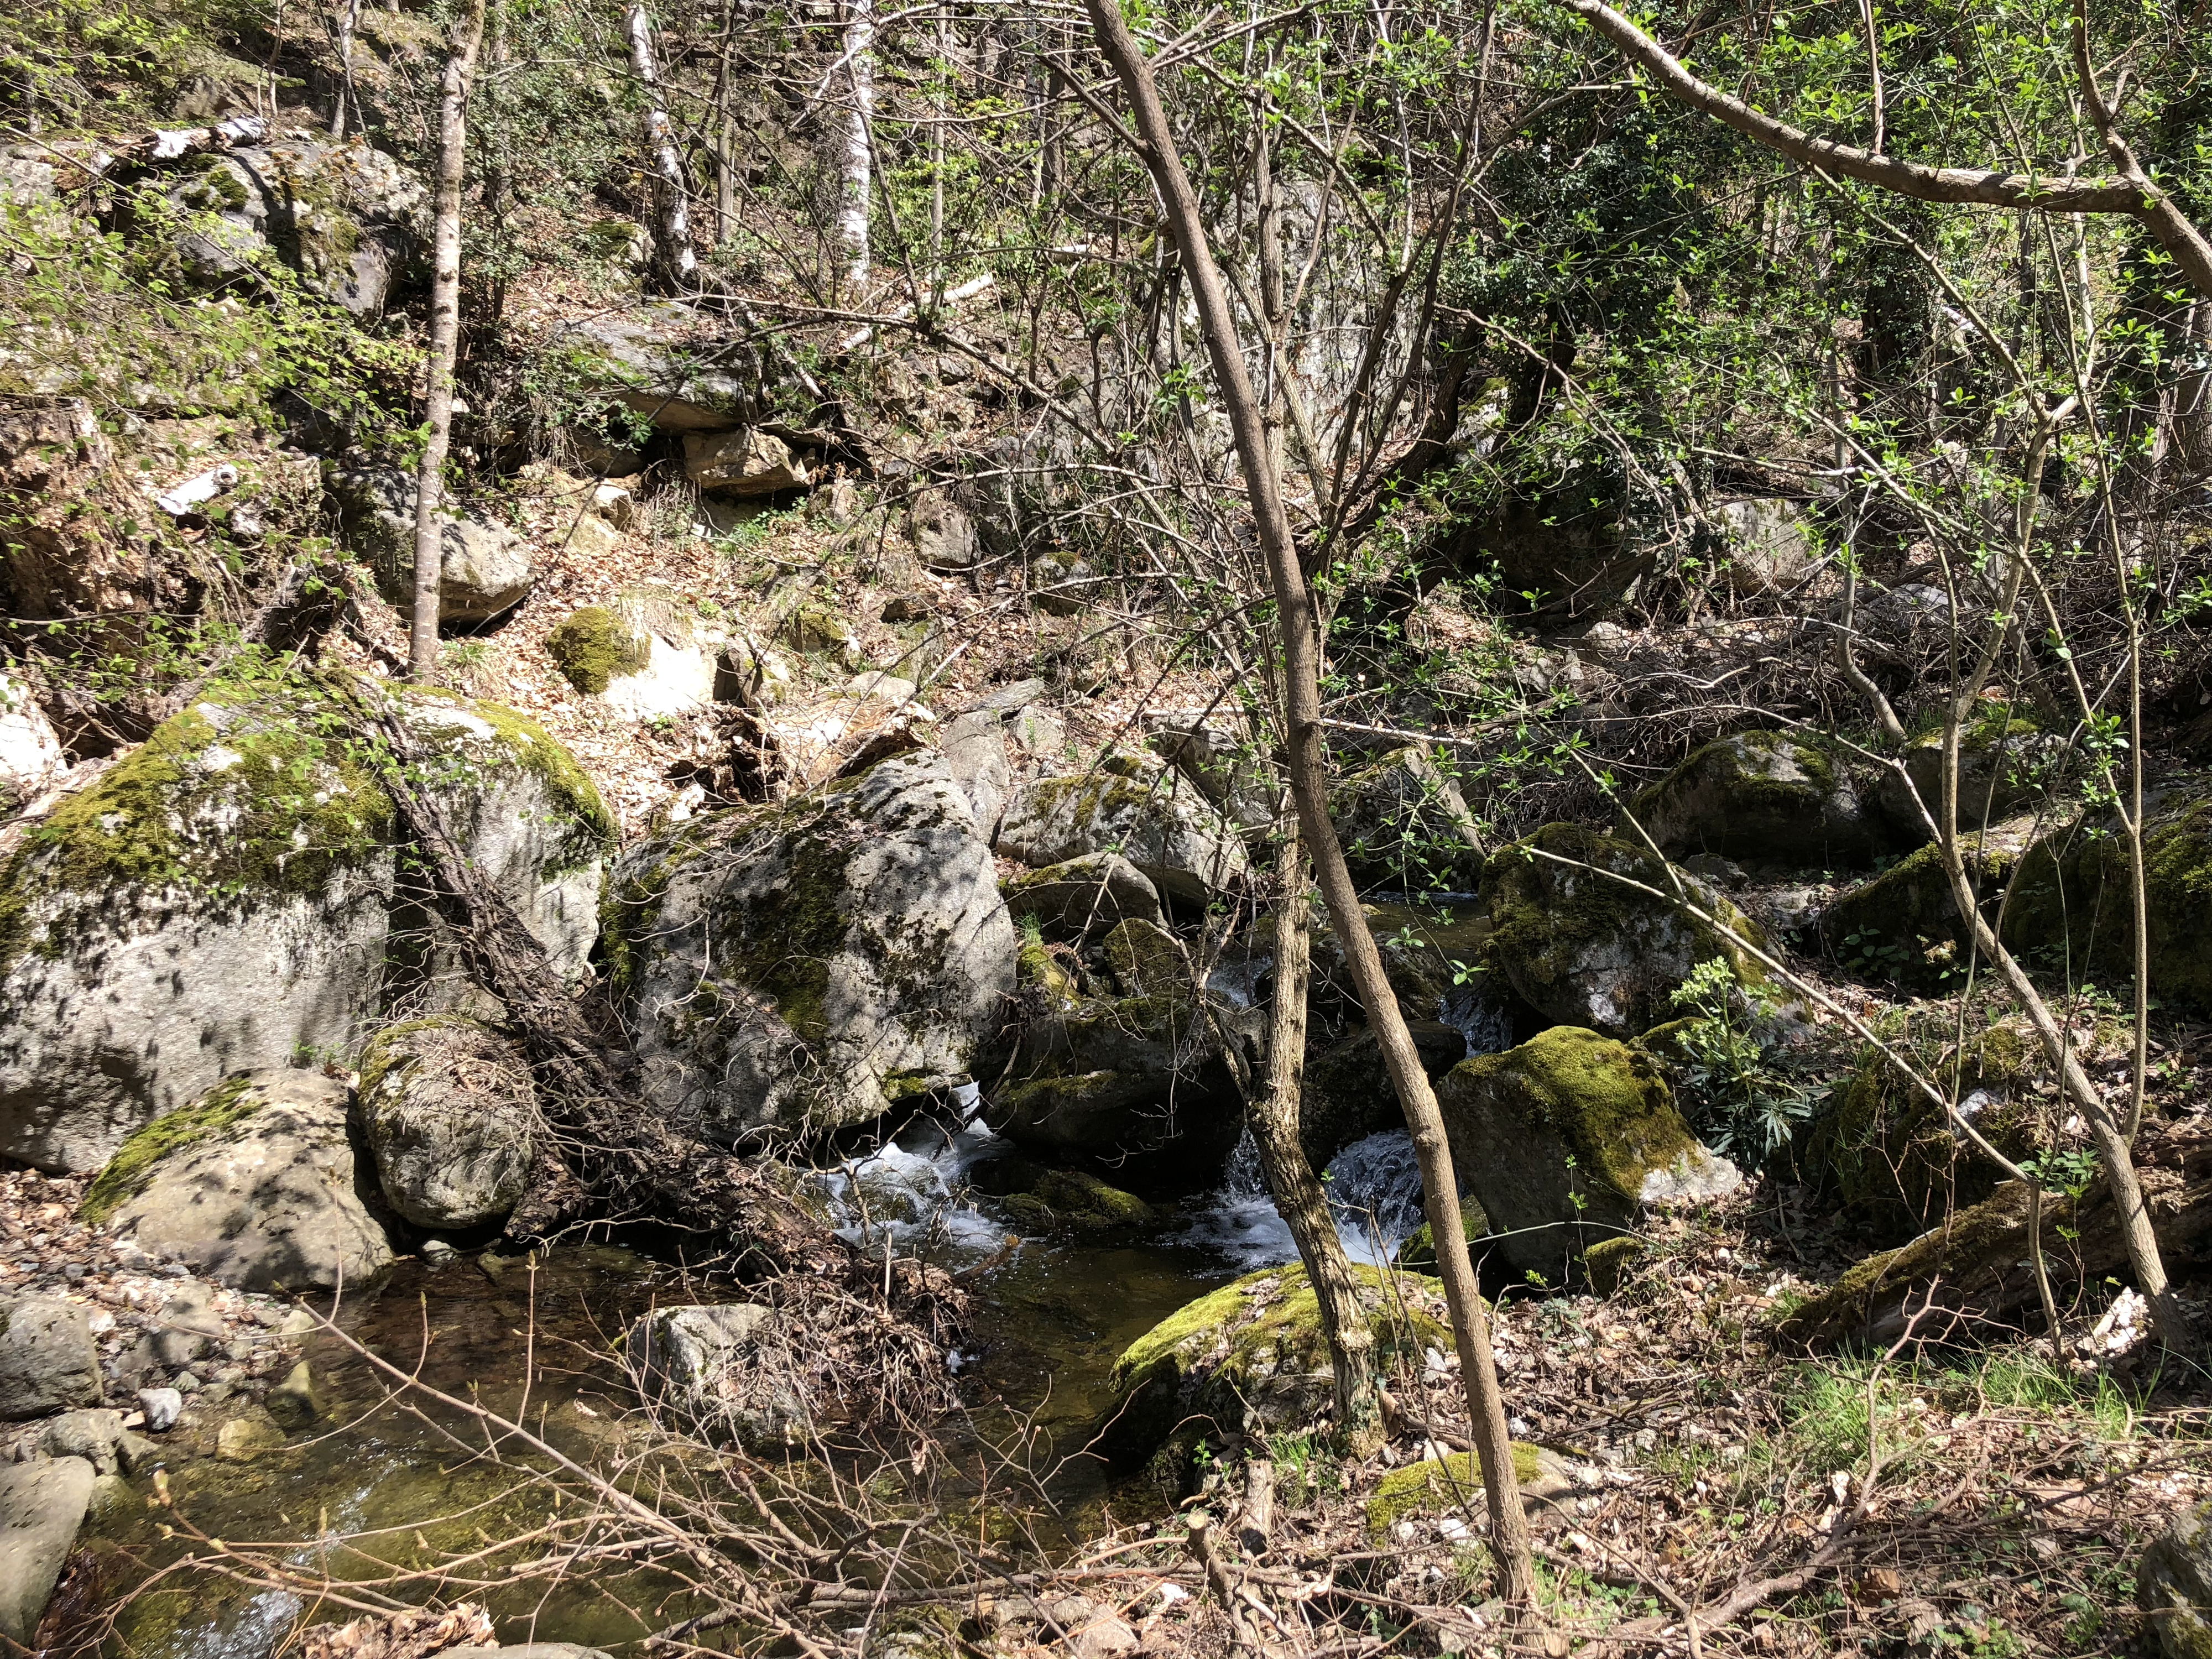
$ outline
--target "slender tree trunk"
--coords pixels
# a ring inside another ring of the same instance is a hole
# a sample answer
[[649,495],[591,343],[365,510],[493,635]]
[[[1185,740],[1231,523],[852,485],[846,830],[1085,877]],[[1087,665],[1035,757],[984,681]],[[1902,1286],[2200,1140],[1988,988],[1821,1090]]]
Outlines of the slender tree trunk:
[[839,156],[840,191],[836,224],[847,282],[855,289],[864,288],[871,270],[868,215],[872,174],[872,127],[874,101],[872,46],[875,30],[873,0],[849,0],[843,46],[848,82],[849,103],[840,136]]
[[417,474],[410,673],[417,681],[431,680],[436,671],[442,557],[441,515],[444,469],[449,448],[459,334],[462,195],[469,88],[485,20],[485,0],[474,0],[464,22],[456,27],[441,87],[439,166],[435,188],[433,274],[427,371],[428,434]]
[[1247,1111],[1269,1191],[1293,1236],[1316,1297],[1334,1375],[1339,1431],[1356,1455],[1372,1451],[1377,1435],[1377,1402],[1372,1362],[1373,1336],[1325,1193],[1301,1146],[1299,1122],[1310,975],[1306,858],[1294,822],[1288,828],[1279,859],[1271,1025],[1267,1079]]
[[1479,1293],[1460,1218],[1457,1185],[1442,1115],[1380,959],[1328,811],[1322,739],[1317,631],[1311,595],[1299,564],[1266,433],[1216,261],[1146,60],[1114,0],[1085,0],[1095,34],[1130,99],[1137,148],[1158,190],[1197,307],[1219,392],[1229,416],[1282,630],[1288,762],[1291,792],[1325,902],[1413,1138],[1423,1176],[1425,1210],[1436,1239],[1439,1274],[1451,1312],[1504,1599],[1522,1620],[1534,1614],[1534,1585],[1528,1534],[1513,1468],[1510,1442],[1489,1338],[1486,1309]]
[[332,141],[342,142],[347,135],[349,112],[355,127],[359,125],[358,101],[353,69],[354,47],[362,8],[362,0],[347,0],[339,15],[337,33],[337,55],[339,62],[341,82],[331,124]]
[[942,293],[945,283],[944,246],[945,211],[945,125],[951,88],[951,40],[948,13],[940,7],[936,17],[937,70],[937,106],[931,131],[931,264],[930,284],[933,303]]
[[684,292],[697,285],[697,264],[683,165],[660,84],[652,46],[650,21],[642,3],[632,5],[625,25],[631,48],[634,70],[647,96],[646,137],[654,179],[653,269],[662,286],[671,292]]

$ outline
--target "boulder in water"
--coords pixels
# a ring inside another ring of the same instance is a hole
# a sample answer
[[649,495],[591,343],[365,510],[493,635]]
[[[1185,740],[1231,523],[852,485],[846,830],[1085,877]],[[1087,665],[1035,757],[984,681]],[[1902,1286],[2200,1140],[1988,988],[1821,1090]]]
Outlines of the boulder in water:
[[520,1046],[473,1018],[441,1015],[387,1027],[373,1040],[361,1059],[357,1087],[358,1117],[386,1200],[402,1219],[433,1231],[468,1231],[502,1220],[521,1198],[531,1170],[538,1120],[530,1069]]
[[686,1127],[724,1142],[832,1129],[872,1120],[900,1101],[958,1083],[999,1031],[1013,986],[1017,935],[999,895],[995,868],[967,805],[937,755],[902,755],[780,805],[705,814],[633,849],[618,866],[610,919],[610,968],[641,1061],[646,1099]]
[[395,1257],[384,1228],[370,1208],[348,1129],[348,1089],[342,1080],[294,1069],[232,1079],[195,1104],[167,1115],[128,1139],[87,1193],[83,1218],[223,1284],[262,1291],[368,1288],[381,1278]]
[[1863,863],[1891,843],[1888,823],[1839,759],[1804,740],[1779,731],[1753,730],[1708,743],[1635,798],[1630,811],[1659,847],[1671,854],[1712,854],[1729,858],[1824,867]]
[[[1436,1237],[1431,1224],[1425,1220],[1401,1243],[1395,1259],[1397,1266],[1403,1269],[1434,1274],[1437,1261]],[[1486,1237],[1492,1229],[1486,1214],[1478,1199],[1463,1197],[1459,1209],[1462,1236],[1470,1246]]]
[[638,1319],[629,1328],[625,1347],[645,1397],[666,1406],[693,1428],[717,1439],[731,1439],[753,1453],[778,1451],[804,1443],[812,1429],[805,1385],[788,1349],[789,1336],[774,1310],[754,1304],[661,1308]]
[[1201,908],[1218,895],[1241,887],[1250,875],[1249,861],[1238,831],[1186,780],[1164,769],[1148,773],[1134,768],[1136,776],[1111,772],[1038,779],[1020,789],[1008,806],[998,843],[1001,853],[1038,870],[1099,853],[1118,853],[1145,874],[1166,899]]
[[1649,1059],[1631,1047],[1579,1027],[1557,1027],[1507,1052],[1463,1061],[1437,1091],[1455,1162],[1498,1234],[1494,1247],[1515,1269],[1559,1277],[1566,1261],[1594,1243],[1631,1229],[1644,1208],[1723,1195],[1741,1183],[1739,1171],[1698,1144],[1674,1104],[1669,1089]]
[[1416,895],[1438,890],[1471,893],[1479,886],[1485,861],[1476,823],[1455,783],[1441,770],[1425,744],[1408,744],[1372,761],[1338,782],[1329,792],[1329,810],[1353,876],[1363,886]]
[[64,1457],[0,1466],[0,1635],[28,1650],[92,1498],[97,1475],[91,1463],[77,1457]]
[[98,1351],[84,1310],[58,1300],[27,1297],[0,1306],[0,1419],[20,1420],[78,1407],[97,1406],[103,1394]]
[[[1305,1426],[1334,1400],[1334,1377],[1316,1297],[1302,1266],[1286,1266],[1249,1274],[1186,1305],[1133,1342],[1117,1360],[1109,1380],[1114,1397],[1093,1448],[1125,1466],[1142,1462],[1173,1436],[1177,1442]],[[1356,1291],[1373,1329],[1376,1364],[1431,1346],[1449,1351],[1453,1341],[1443,1297],[1432,1282],[1408,1275],[1387,1286],[1380,1270],[1354,1263]]]
[[1646,851],[1572,824],[1554,823],[1494,854],[1486,871],[1492,957],[1515,991],[1541,1016],[1562,1025],[1583,1026],[1615,1036],[1631,1036],[1674,1016],[1671,997],[1699,963],[1716,957],[1726,960],[1742,981],[1761,982],[1764,975],[1753,959],[1717,928],[1692,916],[1674,896],[1678,879],[1692,901],[1747,939],[1759,940],[1758,928],[1729,902]]

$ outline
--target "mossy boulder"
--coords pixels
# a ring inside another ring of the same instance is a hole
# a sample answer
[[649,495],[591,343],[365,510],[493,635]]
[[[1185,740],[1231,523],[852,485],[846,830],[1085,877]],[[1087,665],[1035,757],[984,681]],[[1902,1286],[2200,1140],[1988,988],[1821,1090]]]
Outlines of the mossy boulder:
[[1145,874],[1165,899],[1201,908],[1217,896],[1242,888],[1250,875],[1249,861],[1239,833],[1186,777],[1165,768],[1146,775],[1127,775],[1104,769],[1080,776],[1040,778],[1019,788],[1007,806],[999,836],[999,852],[1038,870],[1093,854],[1117,853]]
[[[99,779],[29,829],[0,871],[0,1152],[52,1169],[97,1170],[132,1129],[209,1091],[228,1073],[286,1066],[299,1054],[349,1057],[374,1024],[385,1000],[426,964],[420,908],[397,877],[394,808],[379,773],[391,758],[356,728],[351,707],[318,679],[271,672],[217,681]],[[510,711],[424,689],[368,686],[359,694],[387,700],[416,742],[415,782],[444,808],[471,861],[501,889],[564,973],[580,974],[596,933],[596,890],[614,828],[586,777],[540,727]]]
[[1000,1030],[1015,982],[1018,937],[999,895],[995,867],[963,798],[937,755],[906,754],[781,805],[705,814],[635,847],[618,864],[606,915],[609,969],[641,1060],[647,1101],[689,1128],[725,1142],[831,1130],[874,1118],[901,1100],[962,1081]]
[[458,1015],[440,1015],[389,1026],[377,1034],[361,1057],[357,1085],[357,1120],[386,1203],[407,1222],[432,1231],[468,1231],[504,1219],[524,1194],[539,1123],[530,1068],[520,1046],[476,1020]]
[[[1855,1223],[1887,1242],[1900,1242],[1989,1197],[2005,1176],[1880,1049],[1868,1048],[1854,1073],[1828,1096],[1804,1134],[1799,1171],[1808,1182],[1824,1190]],[[2014,1164],[2038,1155],[2054,1138],[2053,1103],[2039,1084],[2041,1055],[2032,1037],[2007,1024],[1972,1034],[1963,1044],[1925,1055],[1929,1071],[1955,1095],[1973,1127]]]
[[368,1288],[379,1280],[395,1259],[365,1159],[358,1161],[349,1130],[349,1091],[344,1082],[316,1073],[289,1069],[231,1079],[199,1103],[155,1122],[125,1142],[88,1194],[86,1212],[149,1251],[175,1257],[204,1277],[245,1289],[266,1291]]
[[649,639],[634,633],[613,611],[604,606],[589,606],[575,611],[553,629],[547,638],[545,649],[572,688],[585,695],[604,694],[614,678],[641,671],[649,660]]
[[1494,1248],[1514,1268],[1561,1279],[1567,1262],[1596,1243],[1627,1232],[1644,1208],[1720,1196],[1741,1183],[1740,1172],[1696,1141],[1653,1062],[1629,1046],[1583,1028],[1557,1027],[1507,1052],[1465,1060],[1445,1079],[1437,1093],[1456,1166],[1496,1231]]
[[[1364,1506],[1370,1535],[1378,1544],[1386,1543],[1399,1522],[1465,1510],[1480,1521],[1485,1487],[1479,1460],[1472,1451],[1425,1458],[1386,1474]],[[1525,1508],[1548,1502],[1573,1489],[1575,1483],[1564,1457],[1530,1443],[1513,1442],[1511,1447],[1514,1477]]]
[[[1997,714],[1966,724],[1960,733],[1957,809],[1960,830],[1974,831],[2037,805],[2062,779],[2064,740],[2032,719]],[[1905,775],[1884,772],[1876,795],[1899,839],[1910,845],[1931,841],[1929,818],[1941,812],[1942,763],[1941,733],[1928,733],[1911,743],[1899,758]]]
[[[439,513],[440,538],[439,619],[442,627],[488,623],[505,614],[528,596],[536,581],[528,543],[519,533],[481,511],[450,503]],[[368,561],[385,599],[411,620],[414,600],[416,484],[413,477],[395,468],[368,468],[334,471],[326,486],[339,511],[342,534],[349,549]]]
[[2181,1514],[2170,1528],[2145,1549],[2136,1569],[2137,1598],[2150,1642],[2163,1659],[2212,1659],[2212,1504],[2201,1504]]
[[1710,742],[1635,797],[1629,810],[1662,850],[1679,857],[1704,852],[1733,859],[1825,867],[1863,864],[1890,843],[1887,819],[1837,757],[1800,738],[1780,731],[1753,730]]
[[1087,1171],[1050,1168],[1018,1156],[994,1159],[972,1172],[971,1180],[978,1190],[1002,1199],[1016,1223],[1038,1230],[1063,1224],[1084,1228],[1121,1228],[1143,1225],[1152,1218],[1152,1208],[1141,1199]]
[[[1841,967],[1862,978],[1888,981],[1913,991],[1933,992],[1962,981],[1970,962],[1971,930],[1962,919],[1939,848],[1929,843],[1881,872],[1838,896],[1820,915],[1818,928],[1823,945]],[[1962,842],[1962,853],[1978,898],[1987,903],[2001,890],[2016,858],[1993,841],[1986,847]]]
[[[1434,1274],[1437,1261],[1435,1234],[1431,1224],[1425,1220],[1399,1247],[1395,1258],[1396,1265],[1404,1269]],[[1478,1200],[1469,1197],[1462,1200],[1459,1213],[1463,1237],[1470,1245],[1487,1237],[1491,1230],[1487,1216]]]
[[1353,876],[1364,887],[1416,895],[1439,890],[1472,894],[1480,880],[1485,858],[1477,826],[1455,783],[1440,769],[1425,745],[1409,744],[1371,760],[1331,787],[1328,808]]
[[[1299,1136],[1306,1158],[1316,1170],[1323,1169],[1341,1148],[1372,1133],[1404,1127],[1404,1118],[1375,1034],[1362,1024],[1326,1048],[1310,1044],[1299,1103]],[[1426,1075],[1434,1082],[1468,1055],[1468,1042],[1460,1030],[1432,1019],[1409,1018],[1407,1022]]]
[[1484,873],[1492,927],[1489,954],[1516,993],[1544,1018],[1620,1036],[1632,1036],[1674,1016],[1671,997],[1699,963],[1716,957],[1726,960],[1744,983],[1763,983],[1764,972],[1729,935],[1691,915],[1676,896],[1679,890],[1737,935],[1759,943],[1759,930],[1729,902],[1647,851],[1573,824],[1554,823],[1494,854]]
[[1034,916],[1050,937],[1071,940],[1105,932],[1130,919],[1158,925],[1165,921],[1158,890],[1145,874],[1117,853],[1087,855],[1013,877],[1001,884],[1007,908],[1017,921]]
[[[1303,1267],[1293,1265],[1250,1273],[1184,1306],[1133,1343],[1118,1359],[1109,1379],[1114,1397],[1095,1449],[1125,1466],[1140,1462],[1165,1443],[1304,1425],[1326,1409],[1333,1398],[1333,1372],[1315,1295]],[[1448,1312],[1435,1281],[1402,1274],[1389,1286],[1375,1267],[1354,1265],[1358,1296],[1370,1323],[1379,1364],[1430,1346],[1449,1352],[1452,1346]]]

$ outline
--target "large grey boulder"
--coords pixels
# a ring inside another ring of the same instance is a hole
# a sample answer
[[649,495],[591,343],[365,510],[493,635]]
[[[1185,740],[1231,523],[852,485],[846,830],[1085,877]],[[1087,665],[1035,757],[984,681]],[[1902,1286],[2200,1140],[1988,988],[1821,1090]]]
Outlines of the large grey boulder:
[[1330,790],[1329,810],[1352,872],[1364,886],[1416,894],[1438,890],[1472,894],[1479,885],[1485,858],[1475,822],[1455,782],[1443,772],[1423,744],[1408,744],[1375,759],[1341,780]]
[[1711,515],[1725,537],[1729,585],[1740,594],[1761,595],[1782,592],[1809,576],[1818,562],[1818,548],[1802,504],[1784,497],[1731,499],[1714,505]]
[[773,1310],[754,1304],[660,1308],[635,1321],[624,1345],[643,1397],[672,1410],[691,1428],[761,1454],[805,1443],[812,1426],[806,1369],[795,1355],[792,1334]]
[[[406,954],[392,951],[396,904],[406,934],[422,919],[397,895],[394,808],[343,706],[315,681],[218,681],[98,781],[30,827],[0,877],[0,1153],[58,1170],[96,1170],[133,1129],[204,1095],[230,1073],[288,1066],[297,1054],[349,1054],[372,1030]],[[365,696],[385,697],[414,738],[417,782],[445,808],[472,863],[498,884],[566,975],[580,975],[596,936],[598,887],[614,827],[587,778],[540,726],[511,711],[428,689],[362,686]]]
[[1786,732],[1756,729],[1708,743],[1635,798],[1630,811],[1658,847],[1673,854],[1712,854],[1731,859],[1827,867],[1865,863],[1893,843],[1887,817],[1838,759]]
[[812,481],[805,463],[782,438],[761,428],[750,427],[727,432],[690,432],[684,437],[685,475],[702,490],[735,496],[767,495],[809,486]]
[[1631,1229],[1642,1210],[1722,1196],[1741,1184],[1741,1172],[1694,1139],[1654,1065],[1637,1050],[1585,1029],[1555,1027],[1514,1049],[1462,1061],[1437,1091],[1455,1161],[1498,1237],[1493,1246],[1515,1269],[1558,1276],[1567,1261]]
[[520,1046],[476,1020],[458,1015],[438,1015],[389,1027],[377,1035],[361,1057],[357,1085],[358,1118],[386,1200],[404,1220],[433,1231],[467,1231],[505,1218],[521,1198],[531,1170],[538,1121],[530,1069]]
[[93,1496],[96,1474],[91,1463],[69,1456],[0,1467],[0,1636],[27,1647],[40,1620]]
[[[440,620],[445,624],[465,624],[489,622],[513,608],[529,594],[536,581],[528,543],[516,532],[478,514],[441,510]],[[327,488],[337,507],[346,546],[371,562],[381,593],[405,616],[412,617],[416,487],[413,477],[393,468],[365,468],[336,471],[327,479]]]
[[165,1117],[127,1140],[88,1193],[83,1214],[149,1251],[179,1259],[201,1275],[235,1287],[265,1291],[367,1288],[380,1278],[395,1259],[391,1242],[374,1212],[349,1133],[349,1091],[343,1080],[295,1070],[233,1079],[193,1106]]
[[1645,850],[1571,824],[1558,823],[1497,852],[1486,867],[1484,882],[1492,925],[1490,952],[1515,991],[1540,1015],[1559,1024],[1587,1027],[1615,1037],[1634,1036],[1675,1016],[1671,997],[1700,963],[1717,957],[1728,961],[1740,980],[1758,981],[1762,975],[1755,962],[1717,927],[1692,916],[1676,896],[1678,880],[1690,902],[1755,944],[1761,941],[1756,927],[1729,903]]
[[1219,894],[1242,887],[1250,875],[1250,862],[1237,830],[1185,778],[1164,768],[1151,771],[1131,765],[1129,775],[1114,770],[1035,780],[1018,790],[1006,809],[998,842],[1000,853],[1038,869],[1089,855],[1115,852],[1142,872],[1166,898],[1201,908]]
[[395,159],[363,143],[337,144],[296,135],[261,145],[205,154],[188,167],[167,191],[169,201],[186,216],[178,245],[186,260],[206,276],[228,278],[272,255],[300,273],[308,285],[359,318],[378,317],[422,243],[428,194]]
[[98,1405],[103,1393],[97,1349],[84,1309],[47,1298],[24,1298],[0,1306],[0,1419],[21,1420],[71,1408]]
[[997,712],[986,709],[960,714],[945,725],[939,747],[952,778],[969,805],[979,830],[988,842],[998,833],[1012,786],[1012,774],[1001,718]]
[[2203,1504],[2185,1512],[2168,1530],[2146,1547],[2136,1569],[2138,1605],[2154,1649],[2166,1659],[2201,1659],[2212,1650],[2212,1504]]
[[900,1100],[961,1081],[1001,1026],[1013,982],[1016,933],[998,891],[995,867],[966,801],[938,755],[905,753],[780,805],[705,814],[631,850],[617,866],[609,920],[616,985],[641,1065],[646,1099],[690,1128],[723,1141],[834,1128],[873,1118]]
[[1164,715],[1148,739],[1152,749],[1182,773],[1230,820],[1246,830],[1267,827],[1275,820],[1280,791],[1262,758],[1261,744],[1247,732],[1225,720],[1185,714]]
[[718,337],[720,322],[679,303],[658,303],[570,324],[557,339],[568,366],[611,399],[665,433],[721,432],[769,416],[776,368],[767,341],[731,342]]
[[1103,934],[1126,921],[1137,920],[1160,926],[1166,921],[1158,889],[1137,867],[1116,853],[1091,854],[1011,878],[1002,886],[1009,912],[1018,921],[1034,917],[1047,935],[1068,939]]
[[[2066,746],[2063,738],[2027,720],[1991,718],[1961,730],[1959,747],[1957,807],[1960,829],[1970,833],[2034,806],[2057,782]],[[1930,733],[1909,744],[1899,759],[1905,776],[1893,770],[1883,772],[1876,794],[1902,840],[1916,846],[1931,841],[1929,818],[1942,811],[1942,754],[1941,735]]]
[[13,814],[46,787],[67,763],[58,736],[26,685],[13,677],[0,672],[0,820]]

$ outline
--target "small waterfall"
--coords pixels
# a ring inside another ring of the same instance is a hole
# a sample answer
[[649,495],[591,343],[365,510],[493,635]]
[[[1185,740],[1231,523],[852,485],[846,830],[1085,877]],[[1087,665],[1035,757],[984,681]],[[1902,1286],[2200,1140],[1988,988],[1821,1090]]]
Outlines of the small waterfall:
[[953,1246],[988,1250],[1002,1243],[1006,1231],[967,1202],[959,1201],[969,1170],[979,1162],[1007,1151],[1009,1144],[989,1128],[981,1115],[977,1086],[969,1082],[954,1089],[951,1104],[963,1115],[957,1129],[932,1118],[918,1118],[884,1146],[814,1176],[837,1235],[851,1243],[879,1241],[885,1236],[902,1244],[935,1228]]
[[[1424,1221],[1420,1176],[1410,1135],[1402,1129],[1374,1133],[1345,1147],[1328,1166],[1323,1181],[1340,1238],[1352,1260],[1378,1265],[1389,1261],[1399,1244]],[[1248,1129],[1230,1157],[1223,1183],[1175,1242],[1217,1253],[1240,1273],[1297,1261],[1298,1253],[1291,1231],[1267,1191],[1255,1144]]]

